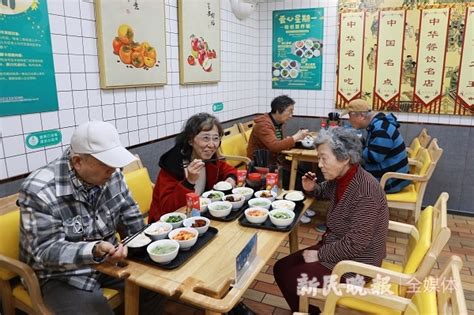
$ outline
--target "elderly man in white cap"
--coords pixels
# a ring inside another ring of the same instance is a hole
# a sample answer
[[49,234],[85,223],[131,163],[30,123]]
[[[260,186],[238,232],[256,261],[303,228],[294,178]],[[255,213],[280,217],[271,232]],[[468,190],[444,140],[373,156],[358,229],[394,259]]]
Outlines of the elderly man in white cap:
[[[30,174],[21,186],[19,197],[21,220],[20,255],[22,260],[34,269],[40,281],[44,301],[54,314],[114,314],[103,295],[101,287],[123,288],[123,281],[109,277],[94,270],[92,266],[106,260],[114,262],[127,257],[127,248],[118,243],[115,236],[118,225],[129,235],[139,231],[144,225],[143,218],[124,181],[120,168],[135,160],[134,156],[121,145],[118,133],[112,124],[100,121],[90,121],[79,126],[72,135],[70,146],[59,158]],[[161,300],[158,294],[143,290],[142,312],[152,310],[155,314]]]

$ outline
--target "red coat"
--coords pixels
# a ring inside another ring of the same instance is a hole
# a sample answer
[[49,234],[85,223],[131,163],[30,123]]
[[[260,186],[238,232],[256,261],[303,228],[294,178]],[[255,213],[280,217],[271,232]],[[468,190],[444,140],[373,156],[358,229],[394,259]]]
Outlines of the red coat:
[[[186,205],[186,194],[194,191],[194,186],[187,182],[185,178],[184,171],[182,167],[183,157],[179,152],[178,148],[174,147],[171,150],[164,154],[160,160],[160,165],[161,169],[158,175],[154,189],[152,202],[150,207],[149,222],[158,221],[161,215],[174,211]],[[229,164],[219,160],[218,162],[205,163],[206,173],[206,181],[205,190],[211,190],[216,183],[231,177],[237,179],[237,170]]]

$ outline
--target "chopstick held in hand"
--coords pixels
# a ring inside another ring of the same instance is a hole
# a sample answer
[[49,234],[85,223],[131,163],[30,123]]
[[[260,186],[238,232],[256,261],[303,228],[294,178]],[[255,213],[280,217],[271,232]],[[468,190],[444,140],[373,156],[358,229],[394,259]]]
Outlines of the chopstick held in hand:
[[[202,162],[206,163],[210,162],[214,162],[220,160],[224,160],[227,158],[223,157],[219,157],[217,158],[205,160],[202,160]],[[189,166],[190,162],[187,162],[182,164],[182,167],[185,168]]]

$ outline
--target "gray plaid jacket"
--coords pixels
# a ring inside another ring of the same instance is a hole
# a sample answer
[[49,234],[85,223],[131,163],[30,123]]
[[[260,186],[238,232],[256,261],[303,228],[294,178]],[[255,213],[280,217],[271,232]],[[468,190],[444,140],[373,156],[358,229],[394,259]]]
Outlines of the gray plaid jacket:
[[21,186],[19,198],[21,216],[20,239],[20,259],[34,268],[42,284],[51,279],[58,279],[78,288],[86,290],[92,290],[98,285],[97,280],[99,273],[90,267],[98,262],[93,260],[92,251],[93,245],[100,240],[106,240],[112,243],[116,242],[115,232],[118,225],[123,226],[126,234],[131,234],[139,230],[144,224],[142,216],[128,189],[121,172],[118,169],[104,186],[86,190],[76,176],[69,163],[69,150],[66,150],[61,157],[30,174]]

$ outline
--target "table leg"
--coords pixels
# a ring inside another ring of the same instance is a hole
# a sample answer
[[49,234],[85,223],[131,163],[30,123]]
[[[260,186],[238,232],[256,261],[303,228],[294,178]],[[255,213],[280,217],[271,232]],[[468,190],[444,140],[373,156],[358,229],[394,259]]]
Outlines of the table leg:
[[124,298],[125,302],[125,315],[135,315],[139,313],[139,286],[130,281],[125,280],[125,294]]
[[298,169],[298,159],[295,155],[294,157],[293,155],[292,160],[290,174],[289,190],[294,190],[295,188],[296,177]]
[[298,241],[298,223],[296,223],[295,226],[289,235],[289,243],[290,253],[294,253],[299,250]]

